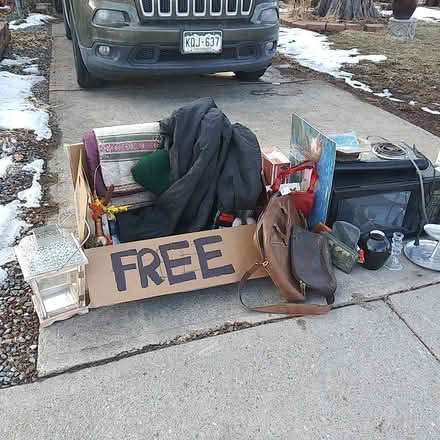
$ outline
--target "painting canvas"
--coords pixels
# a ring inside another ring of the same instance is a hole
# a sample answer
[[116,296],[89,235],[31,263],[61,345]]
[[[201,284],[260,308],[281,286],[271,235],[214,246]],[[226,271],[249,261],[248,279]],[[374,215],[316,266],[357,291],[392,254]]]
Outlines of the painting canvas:
[[[291,163],[295,165],[305,160],[318,160],[317,164],[318,178],[315,189],[315,198],[312,213],[308,219],[310,228],[317,224],[326,222],[332,187],[335,164],[336,152],[336,143],[328,137],[324,135],[304,120],[294,113],[292,119],[292,125],[290,159]],[[301,190],[306,190],[309,186],[311,171],[305,171],[296,177],[301,185]]]

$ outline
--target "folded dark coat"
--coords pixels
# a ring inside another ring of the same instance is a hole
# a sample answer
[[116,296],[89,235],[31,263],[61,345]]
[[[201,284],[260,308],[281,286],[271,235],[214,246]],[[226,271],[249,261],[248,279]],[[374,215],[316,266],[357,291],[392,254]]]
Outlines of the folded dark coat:
[[[157,199],[155,207],[149,209],[143,221],[154,221],[155,208],[158,216],[167,215],[168,221],[161,234],[163,236],[180,233],[194,232],[210,228],[217,210],[227,211],[254,210],[263,189],[261,178],[261,154],[257,138],[249,129],[239,124],[232,125],[226,116],[217,107],[212,98],[203,98],[177,110],[168,119],[161,121],[161,129],[172,138],[172,144],[169,150],[170,170],[170,188]],[[145,239],[150,237],[138,236],[132,239]]]

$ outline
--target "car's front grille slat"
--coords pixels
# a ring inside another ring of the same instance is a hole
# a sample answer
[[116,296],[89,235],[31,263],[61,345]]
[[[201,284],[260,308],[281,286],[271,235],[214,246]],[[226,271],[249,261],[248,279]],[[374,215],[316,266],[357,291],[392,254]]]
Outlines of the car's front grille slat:
[[177,19],[183,17],[192,17],[196,18],[201,17],[205,18],[214,17],[249,17],[252,11],[254,4],[254,0],[139,0],[143,16],[151,18],[154,17],[162,18],[169,17],[174,17]]

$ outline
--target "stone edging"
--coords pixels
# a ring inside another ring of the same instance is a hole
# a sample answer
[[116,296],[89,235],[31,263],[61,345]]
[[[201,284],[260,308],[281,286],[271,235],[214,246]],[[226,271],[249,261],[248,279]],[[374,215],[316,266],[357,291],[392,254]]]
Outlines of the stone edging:
[[0,22],[0,61],[6,48],[9,42],[10,35],[9,32],[8,24],[5,22]]
[[280,23],[285,26],[293,28],[298,28],[305,29],[313,31],[320,33],[329,32],[341,32],[345,30],[363,31],[372,32],[382,32],[385,28],[385,24],[372,24],[350,23],[334,23],[330,22],[310,21],[296,21],[292,19],[285,17],[280,17]]

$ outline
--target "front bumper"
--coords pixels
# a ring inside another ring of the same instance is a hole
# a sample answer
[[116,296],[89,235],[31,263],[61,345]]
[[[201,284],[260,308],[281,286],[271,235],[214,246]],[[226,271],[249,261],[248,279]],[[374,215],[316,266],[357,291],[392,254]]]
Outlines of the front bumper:
[[[122,44],[124,29],[107,30],[89,47],[79,47],[85,64],[90,73],[103,79],[109,79],[146,73],[156,74],[191,73],[211,73],[231,71],[253,71],[262,70],[271,65],[272,58],[276,51],[279,28],[277,24],[267,25],[247,23],[240,26],[228,27],[223,24],[197,25],[180,25],[173,28],[165,27],[141,26],[142,30],[135,34],[130,29],[130,38],[125,39],[132,44]],[[223,52],[218,55],[205,54],[195,55],[183,55],[180,51],[182,34],[183,30],[223,30]],[[108,57],[100,56],[97,49],[99,45],[107,45],[111,47],[111,55]],[[268,43],[273,43],[273,47],[268,51]]]

